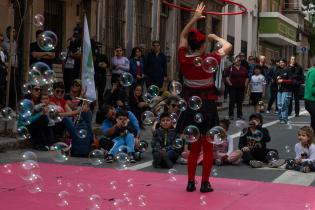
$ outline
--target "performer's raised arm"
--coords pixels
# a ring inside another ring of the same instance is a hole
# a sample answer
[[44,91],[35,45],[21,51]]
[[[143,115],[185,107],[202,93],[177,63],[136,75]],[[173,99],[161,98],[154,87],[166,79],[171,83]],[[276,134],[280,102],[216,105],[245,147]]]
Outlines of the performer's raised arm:
[[180,39],[179,48],[184,47],[188,47],[188,36],[191,31],[191,30],[196,22],[201,19],[205,18],[205,16],[203,16],[204,8],[205,10],[205,6],[202,1],[200,4],[198,4],[196,11],[194,15],[190,21],[187,24],[184,28],[180,35]]

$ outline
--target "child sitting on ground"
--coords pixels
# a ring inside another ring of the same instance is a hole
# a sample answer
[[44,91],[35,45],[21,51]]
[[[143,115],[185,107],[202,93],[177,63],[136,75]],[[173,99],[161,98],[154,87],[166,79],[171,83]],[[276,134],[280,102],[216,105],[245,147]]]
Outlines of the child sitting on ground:
[[306,173],[310,172],[311,171],[315,171],[315,147],[314,136],[314,132],[311,127],[307,126],[301,127],[298,133],[298,138],[299,142],[295,144],[295,152],[296,156],[295,159],[288,159],[287,162],[286,169],[294,170],[299,171]]
[[[270,142],[271,138],[267,129],[262,127],[263,123],[263,118],[261,114],[257,113],[253,114],[249,117],[249,127],[244,129],[241,133],[241,136],[239,140],[239,148],[243,153],[242,159],[244,163],[249,165],[254,168],[259,168],[264,166],[264,162],[266,163],[268,162],[266,158],[267,153],[272,150],[278,154],[277,150],[271,149],[266,149],[266,143]],[[286,160],[282,159],[278,160],[270,163],[269,162],[268,167],[276,168],[284,164]]]
[[153,158],[153,162],[152,164],[154,168],[159,168],[157,167],[166,168],[172,168],[178,158],[179,154],[179,149],[175,147],[175,141],[178,136],[174,129],[173,129],[171,117],[170,117],[169,113],[165,112],[161,114],[160,119],[160,127],[155,130],[153,134],[153,138],[151,143]]
[[242,151],[241,150],[237,150],[233,151],[233,140],[231,136],[227,134],[227,133],[229,129],[230,121],[226,119],[224,119],[219,121],[219,126],[223,128],[226,135],[225,134],[226,137],[221,144],[215,146],[214,151],[215,149],[215,165],[219,165],[228,164],[238,165],[240,163],[242,155]]

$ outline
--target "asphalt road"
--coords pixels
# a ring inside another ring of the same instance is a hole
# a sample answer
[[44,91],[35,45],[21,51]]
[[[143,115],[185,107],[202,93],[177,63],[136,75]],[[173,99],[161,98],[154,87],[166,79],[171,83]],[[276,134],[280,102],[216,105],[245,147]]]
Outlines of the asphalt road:
[[[315,186],[315,173],[310,173],[306,174],[298,172],[290,171],[286,170],[283,168],[274,169],[266,167],[255,169],[241,163],[239,166],[221,166],[219,167],[215,166],[213,176],[218,177],[238,179],[262,181],[265,182],[284,183],[308,186]],[[264,124],[268,129],[271,135],[272,139],[270,143],[268,143],[268,148],[273,148],[278,150],[280,154],[280,158],[285,158],[294,157],[294,146],[297,141],[297,132],[300,126],[309,124],[310,119],[308,114],[302,107],[301,115],[299,118],[291,117],[289,126],[278,123],[276,114],[263,114],[264,118]],[[168,173],[168,169],[156,169],[151,166],[152,157],[150,150],[143,154],[143,159],[135,164],[129,166],[129,170],[139,170],[163,173]],[[15,151],[9,151],[4,153],[0,153],[0,163],[4,163],[22,161],[22,153],[28,150],[17,150]],[[95,167],[90,164],[88,158],[71,158],[66,162],[61,164],[68,164],[85,166],[90,167]],[[43,152],[33,151],[37,154],[39,162],[54,162],[51,158],[49,152]],[[233,120],[231,126],[229,133],[233,135],[235,148],[237,148],[238,140],[238,133]],[[186,165],[178,164],[174,166],[178,174],[187,174]],[[117,163],[109,164],[104,162],[103,164],[96,167],[113,168],[118,168]],[[252,107],[244,107],[244,116],[247,120],[253,109]],[[142,137],[150,141],[150,134],[149,129],[142,132]],[[219,112],[220,118],[227,117],[227,110]],[[201,166],[199,166],[197,170],[197,175],[201,175]],[[287,150],[288,146],[290,151]]]

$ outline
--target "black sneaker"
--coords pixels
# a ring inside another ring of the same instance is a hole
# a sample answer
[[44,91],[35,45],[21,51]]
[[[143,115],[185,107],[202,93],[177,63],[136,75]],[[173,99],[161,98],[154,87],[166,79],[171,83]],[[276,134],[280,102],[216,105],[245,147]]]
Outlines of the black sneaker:
[[108,155],[105,161],[107,162],[105,163],[113,163],[114,160],[112,155]]
[[130,159],[130,163],[136,163],[136,161],[133,155],[132,155],[128,158]]
[[210,182],[206,181],[208,182],[202,182],[201,185],[200,192],[203,193],[212,192],[213,191],[213,187],[212,189]]

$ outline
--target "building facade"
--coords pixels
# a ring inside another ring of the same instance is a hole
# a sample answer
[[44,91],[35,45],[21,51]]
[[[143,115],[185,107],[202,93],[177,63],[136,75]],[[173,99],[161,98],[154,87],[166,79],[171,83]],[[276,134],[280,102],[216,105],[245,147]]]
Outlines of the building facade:
[[292,56],[296,56],[297,62],[305,68],[309,66],[309,58],[308,53],[309,47],[309,22],[306,17],[306,14],[302,12],[302,4],[300,0],[260,0],[259,5],[259,50],[260,54],[266,55],[267,60],[281,58],[288,59]]

